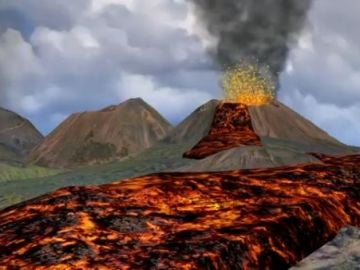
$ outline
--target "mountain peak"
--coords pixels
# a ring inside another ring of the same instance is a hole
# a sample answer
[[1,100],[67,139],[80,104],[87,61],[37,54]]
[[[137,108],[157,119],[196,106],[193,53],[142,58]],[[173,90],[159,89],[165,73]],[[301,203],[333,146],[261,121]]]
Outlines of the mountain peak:
[[165,118],[160,115],[157,111],[140,98],[135,98],[123,102],[118,105],[109,106],[101,110],[74,114],[67,119],[47,137],[43,143],[30,154],[29,161],[38,165],[53,167],[72,167],[85,166],[99,163],[103,163],[125,158],[131,155],[142,151],[167,135],[172,127]]

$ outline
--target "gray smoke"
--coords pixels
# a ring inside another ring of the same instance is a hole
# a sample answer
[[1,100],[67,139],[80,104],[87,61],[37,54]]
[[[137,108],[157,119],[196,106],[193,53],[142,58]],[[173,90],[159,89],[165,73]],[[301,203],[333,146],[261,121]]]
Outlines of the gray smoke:
[[222,67],[230,66],[238,63],[244,60],[252,60],[256,59],[259,63],[268,65],[274,77],[278,77],[284,66],[288,54],[289,48],[301,30],[306,19],[307,12],[311,5],[311,0],[192,0],[200,18],[205,24],[209,32],[218,39],[219,43],[215,51],[212,52],[218,64]]

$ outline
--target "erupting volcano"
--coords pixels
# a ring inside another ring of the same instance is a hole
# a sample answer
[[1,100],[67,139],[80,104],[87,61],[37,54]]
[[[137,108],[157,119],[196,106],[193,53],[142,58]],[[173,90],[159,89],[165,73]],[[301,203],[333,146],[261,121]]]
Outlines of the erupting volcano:
[[270,74],[269,69],[265,66],[261,67],[256,64],[247,64],[243,63],[232,68],[225,72],[223,79],[224,100],[218,103],[215,110],[212,122],[207,134],[202,138],[189,150],[184,153],[183,157],[191,159],[205,159],[217,153],[232,149],[239,148],[252,147],[256,146],[265,149],[268,138],[274,139],[289,140],[296,143],[307,141],[314,145],[321,144],[319,140],[340,146],[341,144],[307,120],[303,118],[276,100],[275,83]]
[[[224,172],[170,172],[154,174],[105,185],[84,187],[68,187],[0,211],[0,269],[148,269],[181,269],[185,270],[206,269],[226,270],[241,269],[288,269],[333,238],[345,225],[360,226],[360,155],[332,156],[319,152],[314,154],[306,153],[313,162],[275,168],[239,170],[231,170]],[[243,72],[237,69],[223,89],[229,90],[232,100],[210,103],[215,108],[208,132],[201,133],[202,139],[183,156],[188,158],[204,160],[219,153],[249,147],[267,148],[269,141],[285,141],[291,146],[296,140],[315,149],[314,145],[324,143],[336,149],[350,150],[336,140],[274,99],[272,87],[245,74],[246,86],[237,76],[242,77]],[[164,141],[184,135],[176,129]],[[259,87],[259,94],[253,92],[253,87]],[[211,115],[200,110],[198,114]],[[299,155],[295,150],[286,150]],[[184,122],[178,126],[187,126]],[[244,92],[237,88],[244,87]]]
[[[333,156],[316,153],[305,153],[316,161],[298,165],[264,169],[234,170],[223,172],[172,172],[154,174],[105,185],[84,187],[69,187],[0,211],[0,269],[153,269],[181,269],[185,270],[206,269],[226,270],[241,269],[288,269],[332,239],[345,225],[360,226],[360,155]],[[270,93],[266,98],[257,96],[245,104],[236,102],[214,102],[214,115],[207,134],[191,149],[183,155],[188,158],[205,160],[209,157],[236,148],[256,147],[265,148],[269,140],[282,140],[310,142],[310,146],[321,143],[344,149],[343,145],[327,134],[274,99]],[[248,86],[252,89],[251,84],[259,85],[257,80],[250,80]],[[240,95],[238,101],[250,100],[241,98],[241,91],[233,91]],[[238,81],[234,78],[234,90]],[[266,93],[264,84],[261,93]],[[181,137],[175,129],[175,135]]]

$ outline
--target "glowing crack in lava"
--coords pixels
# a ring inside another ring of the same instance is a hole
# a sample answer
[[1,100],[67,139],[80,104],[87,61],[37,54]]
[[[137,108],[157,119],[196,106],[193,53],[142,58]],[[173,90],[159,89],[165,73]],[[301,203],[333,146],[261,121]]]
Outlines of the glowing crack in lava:
[[360,226],[360,155],[337,157],[317,155],[322,162],[289,167],[209,173],[169,173],[155,174],[106,185],[83,187],[70,187],[0,211],[0,269],[118,269],[122,270],[159,269],[175,269],[184,270],[203,269],[226,270],[272,269],[279,270],[288,268],[333,238],[344,225]]
[[268,66],[259,66],[258,64],[244,61],[246,62],[230,67],[226,70],[222,79],[222,86],[225,96],[225,100],[228,102],[242,103],[251,106],[257,106],[269,103],[276,97],[276,84],[270,73]]

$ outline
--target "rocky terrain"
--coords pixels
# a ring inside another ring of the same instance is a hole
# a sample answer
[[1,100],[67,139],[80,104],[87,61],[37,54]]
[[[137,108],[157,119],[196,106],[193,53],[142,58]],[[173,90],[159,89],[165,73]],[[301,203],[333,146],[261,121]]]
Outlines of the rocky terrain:
[[360,270],[360,228],[348,226],[343,228],[337,236],[331,241],[290,269],[293,270],[337,270],[341,269],[346,270]]
[[11,164],[20,165],[24,163],[25,156],[37,145],[42,142],[43,138],[42,134],[36,129],[30,121],[11,111],[0,107],[0,163],[6,163]]

